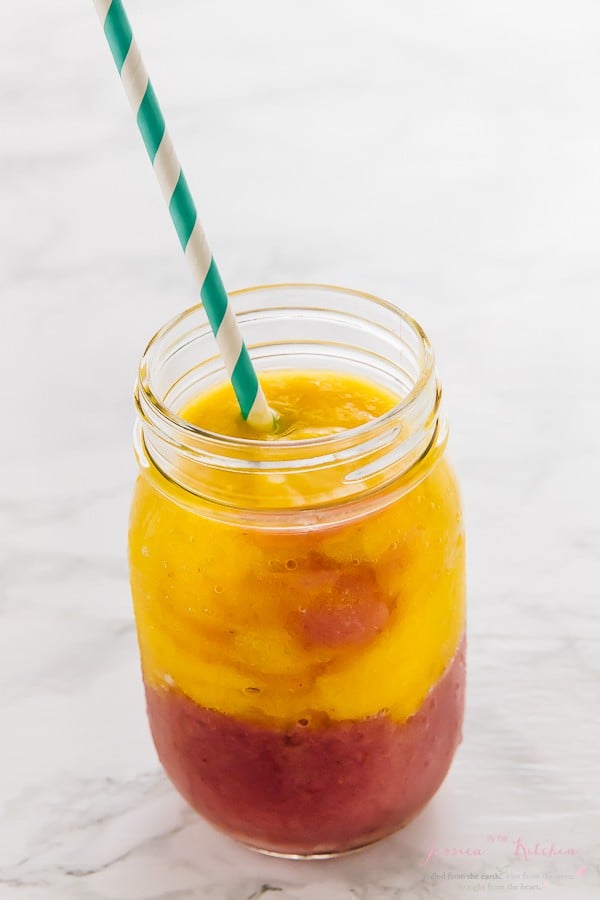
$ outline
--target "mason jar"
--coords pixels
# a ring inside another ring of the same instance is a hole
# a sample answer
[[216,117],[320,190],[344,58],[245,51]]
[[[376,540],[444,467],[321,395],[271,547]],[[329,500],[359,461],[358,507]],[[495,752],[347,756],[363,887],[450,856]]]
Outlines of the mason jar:
[[138,413],[134,442],[140,471],[135,488],[130,523],[130,575],[149,722],[159,759],[175,787],[195,810],[225,833],[257,850],[290,857],[326,857],[363,847],[404,826],[424,807],[442,783],[461,738],[465,679],[465,567],[463,526],[458,485],[445,453],[448,435],[432,348],[420,325],[394,305],[364,293],[320,285],[287,284],[252,288],[232,294],[232,302],[258,373],[287,371],[347,373],[393,394],[396,400],[388,411],[359,426],[297,440],[232,437],[194,425],[181,415],[187,404],[226,378],[203,306],[193,307],[164,326],[150,341],[141,361],[135,395]]

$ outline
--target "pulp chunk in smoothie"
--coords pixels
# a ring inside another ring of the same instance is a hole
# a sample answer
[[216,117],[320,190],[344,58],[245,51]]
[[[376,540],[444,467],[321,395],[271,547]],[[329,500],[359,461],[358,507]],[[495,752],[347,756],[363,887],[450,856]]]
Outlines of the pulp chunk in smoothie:
[[[286,835],[307,764],[322,788],[306,787],[321,810],[322,834],[314,807],[309,802],[297,837],[307,853],[320,849],[347,849],[342,825],[336,839],[335,818],[342,795],[331,788],[341,770],[352,789],[343,795],[344,814],[364,823],[364,840],[397,827],[417,812],[442,781],[460,736],[464,666],[459,652],[464,628],[464,548],[459,496],[452,472],[442,457],[410,488],[353,521],[287,528],[243,526],[205,514],[201,500],[178,503],[167,480],[151,464],[138,479],[132,512],[130,546],[132,588],[152,733],[164,767],[192,805],[208,818],[246,840],[272,849],[289,848]],[[278,429],[260,440],[309,440],[360,426],[392,409],[398,399],[381,386],[341,372],[265,372],[260,378],[270,405],[278,414]],[[223,384],[188,403],[178,414],[205,430],[248,440],[249,458],[259,458],[257,435],[241,418],[231,387]],[[303,478],[283,476],[277,481],[264,481],[253,498],[256,507],[273,508],[272,491],[283,497],[288,487],[291,506],[302,507]],[[336,475],[324,469],[302,477],[333,481]],[[234,770],[240,791],[219,789],[220,778],[232,784]],[[236,749],[234,769],[223,769],[234,741]],[[373,769],[379,748],[387,763],[383,770]],[[368,779],[361,768],[367,758],[371,769]],[[268,789],[269,771],[277,790]]]

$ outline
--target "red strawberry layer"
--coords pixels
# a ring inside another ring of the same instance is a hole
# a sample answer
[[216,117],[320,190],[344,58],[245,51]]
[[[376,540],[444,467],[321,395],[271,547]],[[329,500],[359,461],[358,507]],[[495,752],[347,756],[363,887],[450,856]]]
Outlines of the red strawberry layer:
[[359,721],[331,721],[321,725],[297,724],[284,730],[271,728],[200,707],[178,691],[146,687],[148,714],[157,753],[170,779],[190,805],[219,828],[243,842],[266,850],[304,855],[342,851],[365,845],[403,826],[425,805],[442,783],[461,738],[465,680],[465,644],[463,640],[453,662],[413,716],[401,724],[382,714]]

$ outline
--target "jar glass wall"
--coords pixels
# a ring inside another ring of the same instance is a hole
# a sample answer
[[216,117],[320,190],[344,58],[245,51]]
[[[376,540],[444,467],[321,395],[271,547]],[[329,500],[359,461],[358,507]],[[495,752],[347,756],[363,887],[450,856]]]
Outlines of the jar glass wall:
[[445,454],[447,435],[432,351],[419,325],[395,307],[369,295],[317,285],[283,285],[249,289],[232,296],[258,374],[280,372],[336,373],[358,377],[398,397],[391,409],[357,427],[291,440],[249,440],[200,429],[181,416],[187,404],[225,378],[203,307],[195,307],[165,326],[151,341],[142,359],[136,393],[139,416],[135,439],[140,473],[135,489],[130,524],[130,572],[150,725],[160,760],[175,786],[196,810],[228,834],[260,850],[292,856],[331,855],[364,846],[403,826],[426,804],[442,782],[460,739],[464,696],[464,538],[458,488]]

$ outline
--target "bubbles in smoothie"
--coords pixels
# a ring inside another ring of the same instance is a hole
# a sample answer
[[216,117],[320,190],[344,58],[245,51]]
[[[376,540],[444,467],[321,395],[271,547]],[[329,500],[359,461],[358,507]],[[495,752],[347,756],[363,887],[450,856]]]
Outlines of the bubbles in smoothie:
[[291,571],[295,570],[297,567],[297,561],[294,559],[288,559],[285,564],[286,568],[287,569]]

